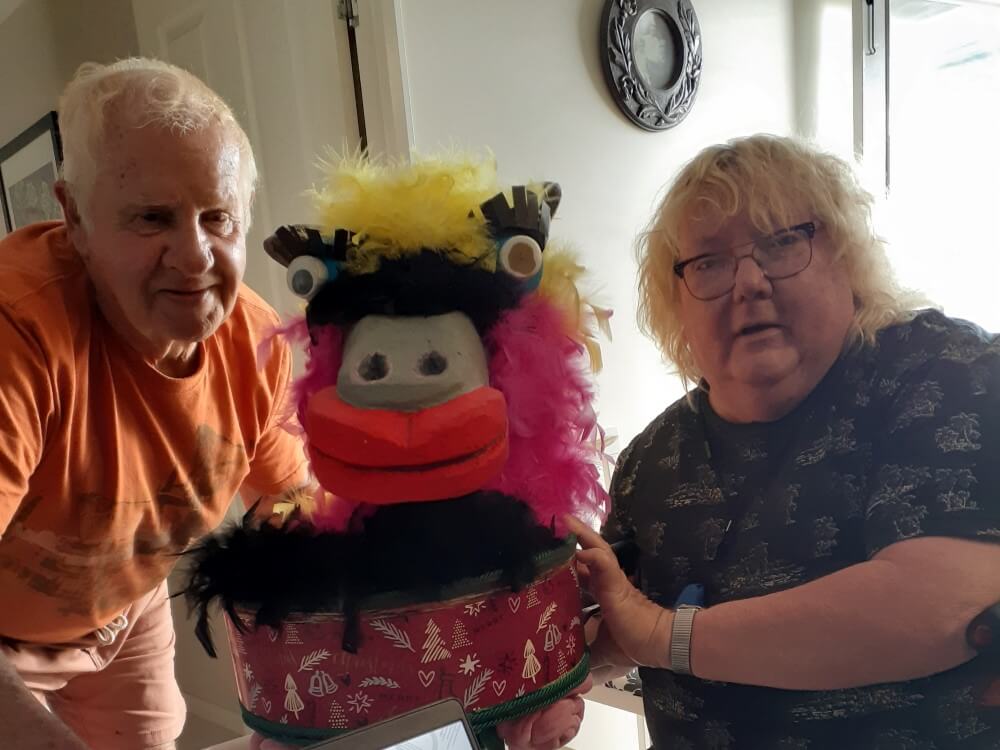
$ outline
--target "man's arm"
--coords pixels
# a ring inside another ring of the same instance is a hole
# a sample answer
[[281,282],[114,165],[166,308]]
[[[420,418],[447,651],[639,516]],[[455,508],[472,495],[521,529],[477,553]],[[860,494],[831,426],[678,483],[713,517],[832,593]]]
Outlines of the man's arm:
[[78,738],[53,714],[44,707],[27,688],[10,661],[0,652],[0,746],[23,750],[88,750],[87,746]]
[[[976,655],[964,638],[967,625],[979,612],[1000,600],[1000,545],[952,538],[924,537],[891,544],[871,559],[800,586],[769,595],[721,604],[699,612],[695,618],[691,646],[692,673],[704,679],[800,690],[827,690],[914,679],[953,668]],[[604,623],[625,655],[633,664],[667,668],[673,614],[649,601],[626,580],[606,543],[594,532],[575,521],[573,528],[585,550],[578,556],[592,591],[601,604]]]
[[[41,455],[46,427],[55,409],[54,389],[46,365],[46,358],[37,339],[15,319],[5,306],[0,306],[0,447],[0,537],[1,539],[26,494],[29,478],[37,465]],[[0,747],[24,750],[87,750],[86,746],[54,715],[45,708],[27,688],[11,662],[0,651]],[[4,605],[0,610],[0,632],[3,628]]]

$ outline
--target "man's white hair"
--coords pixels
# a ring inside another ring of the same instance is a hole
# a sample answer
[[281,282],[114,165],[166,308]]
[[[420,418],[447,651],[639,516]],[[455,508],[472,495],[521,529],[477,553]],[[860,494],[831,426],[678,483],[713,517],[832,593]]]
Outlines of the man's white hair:
[[239,148],[241,155],[241,190],[246,222],[249,226],[251,202],[257,178],[256,166],[249,140],[225,101],[194,75],[176,66],[154,59],[133,57],[110,64],[86,63],[80,66],[60,98],[58,113],[63,146],[62,176],[85,219],[90,192],[96,179],[98,162],[107,132],[107,118],[113,117],[115,126],[136,127],[156,126],[183,135],[214,126],[223,128]]

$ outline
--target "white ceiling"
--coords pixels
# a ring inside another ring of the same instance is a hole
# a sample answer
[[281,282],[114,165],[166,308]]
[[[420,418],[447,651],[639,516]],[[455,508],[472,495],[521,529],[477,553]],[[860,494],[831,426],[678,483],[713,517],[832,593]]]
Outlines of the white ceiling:
[[0,0],[0,23],[1,23],[25,0]]

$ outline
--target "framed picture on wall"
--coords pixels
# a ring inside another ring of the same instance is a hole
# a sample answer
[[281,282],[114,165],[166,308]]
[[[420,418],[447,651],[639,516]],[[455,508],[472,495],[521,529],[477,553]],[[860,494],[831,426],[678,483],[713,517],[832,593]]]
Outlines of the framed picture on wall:
[[62,218],[61,209],[52,191],[62,159],[62,152],[56,113],[51,111],[12,140],[0,148],[0,214],[5,234],[28,224],[45,220]]

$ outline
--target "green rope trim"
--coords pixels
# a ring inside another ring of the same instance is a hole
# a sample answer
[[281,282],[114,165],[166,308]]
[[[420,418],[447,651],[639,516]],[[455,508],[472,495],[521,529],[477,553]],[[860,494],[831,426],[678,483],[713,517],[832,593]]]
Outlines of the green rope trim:
[[559,678],[536,691],[492,707],[480,710],[475,710],[469,713],[470,722],[478,734],[481,730],[534,713],[555,703],[576,687],[583,683],[590,671],[589,653],[585,652],[582,658],[574,668]]
[[[500,588],[503,571],[493,571],[476,577],[465,578],[431,591],[410,592],[397,590],[376,594],[360,601],[359,608],[365,614],[380,610],[389,610],[424,604],[446,604],[452,600],[474,595],[483,595]],[[568,562],[575,554],[577,541],[575,535],[568,535],[560,547],[535,555],[533,559],[537,567],[537,578],[541,577]],[[325,607],[323,612],[300,612],[290,614],[284,621],[293,623],[311,622],[317,618],[324,619],[331,615],[339,615],[343,612],[339,602],[332,602]],[[237,610],[253,616],[259,604],[237,604]]]
[[[477,735],[484,740],[495,736],[494,728],[498,724],[532,714],[556,702],[584,681],[589,671],[589,654],[585,652],[579,663],[571,670],[561,677],[538,690],[490,708],[469,712],[469,721]],[[250,728],[263,734],[269,738],[296,745],[306,745],[320,740],[339,736],[353,730],[340,730],[325,728],[294,727],[262,718],[252,713],[240,704],[242,720]]]

